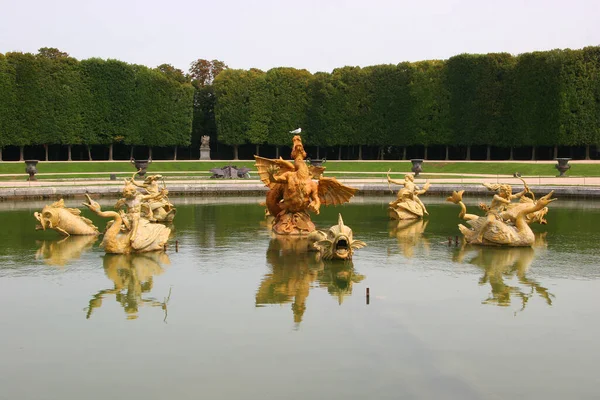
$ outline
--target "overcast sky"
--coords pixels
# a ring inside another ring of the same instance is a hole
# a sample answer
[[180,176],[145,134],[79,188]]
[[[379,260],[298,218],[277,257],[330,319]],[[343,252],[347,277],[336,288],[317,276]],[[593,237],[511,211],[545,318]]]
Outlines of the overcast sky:
[[445,59],[460,53],[508,52],[513,54],[558,48],[578,48],[600,44],[600,0],[305,0],[299,1],[277,0],[199,0],[193,1],[115,0],[0,0],[0,54],[11,51],[36,52],[41,47],[55,47],[80,60],[93,57],[108,58],[154,67],[166,62],[187,72],[190,63],[199,58],[223,60],[231,68],[259,68],[265,70],[281,66],[304,68],[312,72],[327,71],[347,65],[361,66],[433,59]]

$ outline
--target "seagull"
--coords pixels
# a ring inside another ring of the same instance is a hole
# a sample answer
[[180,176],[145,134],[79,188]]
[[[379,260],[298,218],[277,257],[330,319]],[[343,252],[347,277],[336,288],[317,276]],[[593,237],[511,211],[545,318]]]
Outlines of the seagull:
[[297,134],[301,133],[302,129],[301,128],[297,128],[298,129],[296,129],[288,132],[292,134]]

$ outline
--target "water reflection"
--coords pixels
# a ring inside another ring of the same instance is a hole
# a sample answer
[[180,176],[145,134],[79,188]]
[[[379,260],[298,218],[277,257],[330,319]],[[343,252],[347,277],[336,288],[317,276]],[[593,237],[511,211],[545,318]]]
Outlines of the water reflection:
[[410,258],[414,257],[414,251],[416,247],[422,246],[425,250],[429,250],[430,244],[429,240],[423,236],[428,223],[429,222],[422,219],[416,220],[408,220],[390,221],[388,228],[390,237],[395,237],[397,240],[399,249],[400,249],[405,257]]
[[165,313],[165,322],[167,317],[167,306],[171,291],[164,300],[160,301],[153,297],[144,297],[144,293],[148,293],[153,289],[153,277],[164,272],[162,265],[170,264],[169,256],[163,252],[151,252],[140,254],[106,254],[103,258],[103,264],[106,275],[114,284],[113,288],[101,290],[93,296],[86,311],[86,318],[89,319],[94,311],[102,306],[104,298],[115,295],[115,300],[123,307],[128,319],[137,319],[140,306],[160,307]]
[[83,253],[92,248],[98,237],[94,235],[79,235],[77,236],[70,236],[60,240],[46,240],[37,242],[40,246],[36,252],[35,258],[39,260],[43,260],[46,264],[54,266],[64,266],[71,261],[80,258]]
[[[525,309],[529,300],[537,294],[551,307],[554,296],[548,289],[535,280],[527,278],[526,274],[536,256],[536,249],[548,247],[544,234],[536,235],[535,247],[497,247],[464,245],[453,254],[453,261],[463,262],[467,255],[474,255],[467,261],[471,264],[476,265],[485,271],[479,281],[480,285],[490,284],[491,295],[481,303],[485,304],[492,304],[505,307],[511,305],[511,299],[517,298],[521,304],[520,312]],[[512,286],[504,282],[506,278],[510,279],[516,276],[521,286]]]
[[344,297],[352,294],[352,285],[363,280],[364,276],[357,274],[351,262],[328,261],[324,262],[317,257],[317,253],[307,251],[308,242],[307,238],[293,237],[277,237],[270,240],[266,255],[266,259],[273,271],[265,276],[256,294],[256,306],[261,306],[269,304],[277,304],[292,303],[292,310],[295,324],[300,324],[306,309],[306,300],[309,294],[310,288],[316,286],[324,288],[333,296],[337,298],[339,305],[343,302]]

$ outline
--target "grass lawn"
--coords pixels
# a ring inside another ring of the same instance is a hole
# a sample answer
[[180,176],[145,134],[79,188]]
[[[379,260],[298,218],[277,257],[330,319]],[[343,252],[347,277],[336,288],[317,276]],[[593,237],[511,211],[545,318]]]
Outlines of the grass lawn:
[[[519,172],[524,176],[555,176],[559,174],[552,163],[492,162],[432,162],[424,161],[423,166],[423,174],[430,174],[443,173],[456,175],[471,174],[511,175],[515,172]],[[135,172],[132,164],[128,162],[40,162],[37,166],[39,173],[46,173],[58,176],[67,173],[96,173],[100,174],[88,177],[106,177],[106,173],[122,173],[126,176]],[[370,175],[370,177],[383,177],[389,168],[393,174],[410,172],[411,165],[410,161],[392,162],[328,161],[324,164],[327,172],[344,172],[345,177],[362,176],[351,174],[355,172],[368,172],[379,173]],[[216,167],[222,167],[230,163],[239,167],[248,167],[254,170],[254,162],[249,160],[228,162],[202,161],[188,162],[166,161],[160,161],[151,163],[148,169],[149,174],[156,172],[164,173],[182,171],[191,171],[190,176],[209,176],[209,169]],[[600,163],[571,164],[571,169],[567,172],[567,176],[592,177],[600,176]],[[0,162],[0,174],[21,174],[25,176],[25,164],[21,162]]]

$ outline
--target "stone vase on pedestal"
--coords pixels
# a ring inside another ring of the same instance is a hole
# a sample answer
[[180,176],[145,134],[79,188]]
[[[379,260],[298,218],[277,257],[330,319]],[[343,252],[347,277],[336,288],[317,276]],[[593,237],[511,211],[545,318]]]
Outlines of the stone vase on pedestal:
[[412,166],[411,170],[415,175],[417,178],[422,171],[422,164],[424,160],[422,159],[411,159]]
[[139,160],[131,159],[130,161],[133,165],[134,163],[135,169],[139,171],[138,174],[140,178],[144,178],[145,175],[148,167],[152,160],[150,159],[143,160]]
[[27,181],[36,181],[35,175],[37,171],[36,165],[38,164],[39,160],[25,160],[26,167],[25,172],[28,173],[29,177],[28,177]]
[[560,172],[559,177],[563,177],[566,171],[570,169],[572,167],[567,163],[572,159],[570,158],[556,158],[557,163],[554,167]]

